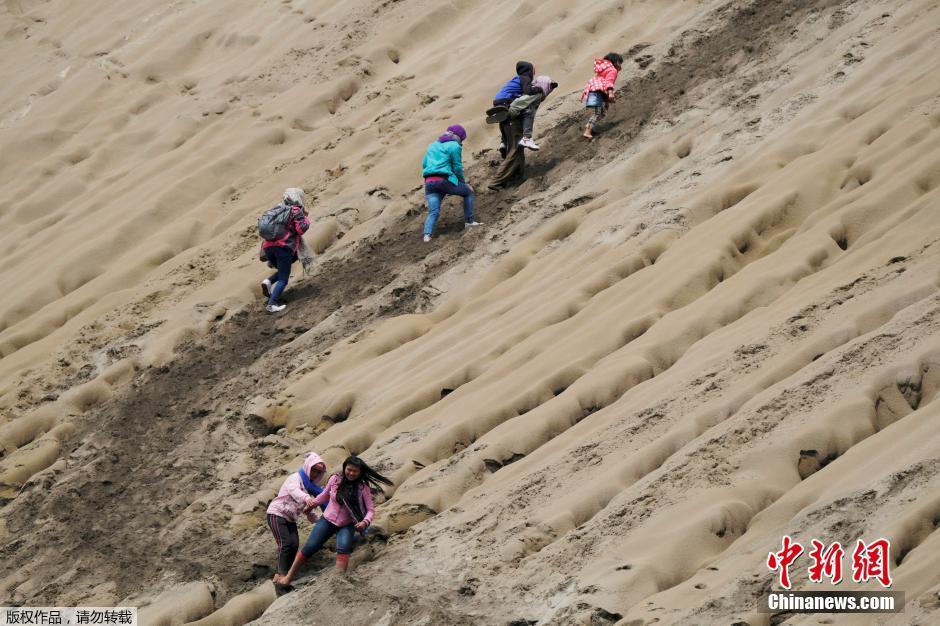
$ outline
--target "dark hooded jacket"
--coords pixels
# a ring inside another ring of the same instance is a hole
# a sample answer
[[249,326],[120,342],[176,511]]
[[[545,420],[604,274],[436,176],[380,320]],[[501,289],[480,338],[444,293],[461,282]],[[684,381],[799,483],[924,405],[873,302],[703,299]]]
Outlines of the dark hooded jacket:
[[499,91],[494,98],[494,105],[505,104],[522,95],[532,95],[541,91],[532,84],[534,76],[534,67],[531,63],[524,61],[519,61],[516,65],[516,71],[517,75],[510,79]]

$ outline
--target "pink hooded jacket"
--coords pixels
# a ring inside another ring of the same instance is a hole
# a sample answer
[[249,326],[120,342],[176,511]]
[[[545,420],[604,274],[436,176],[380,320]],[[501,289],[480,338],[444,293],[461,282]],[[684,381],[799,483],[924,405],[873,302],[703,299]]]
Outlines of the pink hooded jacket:
[[[305,490],[301,479],[297,472],[293,472],[283,483],[277,495],[270,503],[267,509],[267,513],[279,516],[291,522],[296,522],[297,516],[302,510],[305,504],[313,506],[314,496]],[[302,469],[313,482],[318,483],[325,471],[325,464],[318,454],[311,452],[306,456]],[[315,510],[311,508],[305,515],[310,522],[315,522],[317,518]],[[317,471],[312,468],[319,463],[323,464],[324,469]]]
[[[340,474],[332,474],[324,490],[314,501],[314,505],[323,505],[329,498],[329,503],[323,514],[325,519],[336,526],[340,527],[356,523],[356,521],[348,508],[340,503],[336,493],[341,480]],[[365,514],[363,520],[370,526],[374,515],[374,505],[370,489],[367,483],[363,481],[360,487],[360,499],[361,507]]]
[[588,84],[582,93],[581,100],[585,100],[591,91],[600,91],[605,93],[605,98],[607,91],[613,89],[619,72],[614,64],[609,59],[596,59],[594,66],[595,76],[591,78]]

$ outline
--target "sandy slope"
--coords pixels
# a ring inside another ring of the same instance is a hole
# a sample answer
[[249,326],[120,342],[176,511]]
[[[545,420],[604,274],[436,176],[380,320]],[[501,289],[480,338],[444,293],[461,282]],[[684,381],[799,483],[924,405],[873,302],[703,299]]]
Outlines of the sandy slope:
[[[314,2],[35,3],[11,0],[3,6],[0,111],[0,280],[8,296],[0,306],[0,600],[30,604],[137,604],[149,623],[240,624],[260,616],[265,623],[769,623],[754,607],[773,580],[763,561],[784,534],[843,541],[887,536],[894,547],[896,588],[907,592],[908,610],[888,623],[929,623],[937,614],[940,441],[935,433],[940,366],[937,185],[940,180],[939,8],[936,2],[812,1],[518,3]],[[372,542],[358,551],[352,584],[328,573],[325,553],[296,593],[271,604],[272,541],[262,524],[265,505],[301,453],[316,448],[336,468],[347,453],[361,454],[396,480],[381,503]],[[468,125],[469,179],[483,189],[496,134],[479,115],[515,58],[529,58],[563,85],[538,117],[539,152],[522,187],[477,199],[485,229],[463,234],[451,205],[431,245],[417,239],[423,212],[416,167],[424,147],[451,119]],[[316,200],[311,241],[323,253],[313,275],[293,284],[287,314],[275,320],[259,312],[253,219],[286,186],[298,183]],[[629,50],[618,102],[597,142],[580,140],[578,95],[594,53]]]

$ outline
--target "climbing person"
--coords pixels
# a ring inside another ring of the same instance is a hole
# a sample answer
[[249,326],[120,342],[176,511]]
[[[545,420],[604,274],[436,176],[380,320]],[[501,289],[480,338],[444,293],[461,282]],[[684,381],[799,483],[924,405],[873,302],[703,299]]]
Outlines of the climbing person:
[[595,59],[594,68],[594,75],[590,80],[582,93],[581,100],[585,102],[586,108],[592,109],[592,113],[586,125],[582,136],[589,139],[593,139],[593,130],[598,121],[603,117],[610,104],[616,101],[614,85],[622,65],[623,59],[621,55],[611,52],[602,59]]
[[500,164],[494,177],[488,185],[489,189],[497,191],[509,185],[512,179],[523,176],[525,167],[525,149],[521,142],[523,135],[523,116],[507,116],[507,140],[508,150],[506,156]]
[[428,206],[428,215],[424,223],[423,236],[424,242],[429,242],[439,215],[441,204],[445,195],[455,195],[463,198],[465,228],[482,225],[474,219],[474,190],[465,180],[462,163],[462,143],[468,136],[463,126],[456,124],[450,126],[438,139],[429,145],[422,162],[422,175],[424,179],[425,196]]
[[[493,104],[494,108],[499,107],[508,108],[515,99],[524,95],[533,95],[532,84],[534,77],[534,65],[526,61],[517,61],[516,66],[516,75],[509,79],[494,97]],[[500,153],[505,158],[509,151],[510,146],[514,145],[510,136],[510,121],[508,117],[499,122],[501,137]]]
[[539,146],[533,141],[534,120],[538,107],[559,84],[551,80],[549,76],[541,75],[532,80],[531,94],[520,96],[513,100],[509,106],[509,116],[522,116],[522,138],[518,144],[525,148],[539,151]]
[[343,463],[342,472],[331,476],[322,493],[307,504],[305,508],[322,505],[329,502],[322,516],[313,528],[304,545],[296,555],[294,561],[286,575],[275,577],[275,584],[288,585],[294,580],[300,567],[334,535],[336,536],[336,569],[342,573],[346,571],[356,532],[364,534],[372,522],[374,510],[371,488],[380,489],[380,484],[391,485],[391,481],[370,467],[358,456],[348,456]]
[[[282,576],[288,573],[293,562],[299,545],[298,530],[296,520],[302,510],[311,523],[317,522],[317,516],[313,509],[315,497],[321,494],[323,490],[317,483],[322,479],[326,469],[326,465],[318,454],[312,452],[306,455],[302,467],[284,480],[276,496],[269,504],[266,511],[267,524],[274,536],[278,547],[277,574]],[[290,590],[278,584],[275,591],[282,593]]]
[[262,260],[266,260],[268,265],[276,269],[275,273],[261,282],[262,294],[268,299],[266,307],[267,313],[279,313],[287,307],[277,301],[288,284],[291,273],[291,266],[302,250],[303,235],[311,226],[305,206],[304,190],[297,188],[289,188],[284,191],[282,202],[264,213],[258,220],[259,233],[264,240],[262,244]]

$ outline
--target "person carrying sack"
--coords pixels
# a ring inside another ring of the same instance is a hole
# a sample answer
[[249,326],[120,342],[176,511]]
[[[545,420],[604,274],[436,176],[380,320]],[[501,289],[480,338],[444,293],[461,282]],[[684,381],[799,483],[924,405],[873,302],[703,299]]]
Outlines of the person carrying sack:
[[522,95],[513,100],[509,106],[509,117],[522,116],[522,138],[518,144],[522,147],[537,151],[539,147],[532,138],[536,112],[539,106],[559,84],[546,75],[539,75],[532,82],[531,95]]
[[[532,85],[534,78],[534,65],[526,61],[517,61],[516,66],[516,75],[507,81],[494,97],[492,110],[499,108],[508,108],[516,98],[525,95],[532,95],[533,91]],[[506,117],[500,120],[499,125],[501,136],[500,154],[505,158],[513,144],[510,132],[510,119]]]
[[266,311],[270,313],[279,313],[287,307],[278,301],[289,281],[292,263],[297,260],[303,244],[303,235],[311,225],[304,205],[305,201],[303,189],[289,188],[284,191],[282,202],[264,213],[258,220],[258,231],[263,240],[261,253],[262,260],[266,260],[269,266],[276,268],[276,272],[261,282],[262,294],[267,298]]

